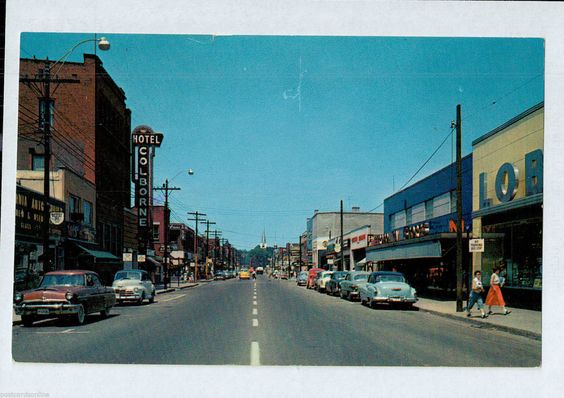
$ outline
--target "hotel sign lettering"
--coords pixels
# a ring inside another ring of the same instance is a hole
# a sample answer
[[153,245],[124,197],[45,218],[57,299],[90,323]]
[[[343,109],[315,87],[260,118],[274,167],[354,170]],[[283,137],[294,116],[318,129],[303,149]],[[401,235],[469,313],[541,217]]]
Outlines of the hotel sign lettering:
[[136,148],[137,169],[135,183],[135,205],[138,212],[139,248],[144,253],[146,249],[150,221],[150,217],[152,181],[152,158],[154,155],[154,147],[159,147],[163,140],[163,134],[154,132],[149,126],[138,126],[133,130],[132,139],[133,146]]

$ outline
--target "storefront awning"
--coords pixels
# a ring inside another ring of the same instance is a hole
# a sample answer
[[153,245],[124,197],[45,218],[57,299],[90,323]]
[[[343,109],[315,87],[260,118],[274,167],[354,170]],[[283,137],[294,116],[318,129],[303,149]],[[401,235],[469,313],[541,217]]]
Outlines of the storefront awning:
[[361,260],[357,262],[357,264],[361,264],[361,265],[366,263],[367,260],[366,257]]
[[120,260],[120,258],[116,256],[109,252],[91,249],[85,247],[79,244],[76,244],[76,246],[89,255],[93,256],[97,259],[116,260]]
[[381,261],[406,259],[421,258],[438,258],[442,257],[440,241],[436,240],[437,241],[428,241],[402,245],[394,246],[373,250],[367,250],[366,261],[372,261],[374,262]]

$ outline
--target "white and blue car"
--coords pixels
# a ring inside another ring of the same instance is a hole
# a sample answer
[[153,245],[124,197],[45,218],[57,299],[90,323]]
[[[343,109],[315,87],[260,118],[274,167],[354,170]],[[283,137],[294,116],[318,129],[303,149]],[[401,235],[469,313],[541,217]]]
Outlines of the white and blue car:
[[382,271],[374,272],[369,275],[367,283],[360,286],[359,291],[360,300],[363,305],[367,304],[373,308],[380,304],[396,305],[411,308],[417,300],[416,291],[407,283],[403,274],[398,272]]

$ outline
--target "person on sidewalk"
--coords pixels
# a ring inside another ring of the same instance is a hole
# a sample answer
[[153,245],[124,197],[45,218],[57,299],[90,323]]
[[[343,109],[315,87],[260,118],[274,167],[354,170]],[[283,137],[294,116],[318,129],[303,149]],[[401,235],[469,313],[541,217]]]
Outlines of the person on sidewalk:
[[492,314],[491,307],[494,306],[500,306],[502,310],[504,315],[508,315],[512,311],[505,309],[505,302],[502,295],[500,285],[500,280],[499,276],[500,268],[498,267],[494,267],[494,272],[491,277],[490,282],[490,288],[487,295],[486,300],[486,305],[489,307],[488,314]]
[[481,279],[481,271],[474,271],[474,278],[472,281],[472,285],[471,290],[470,297],[467,304],[467,316],[470,317],[471,315],[471,310],[475,303],[476,304],[481,313],[481,316],[483,319],[487,317],[487,315],[484,310],[484,305],[482,297],[482,294],[484,291],[483,285]]

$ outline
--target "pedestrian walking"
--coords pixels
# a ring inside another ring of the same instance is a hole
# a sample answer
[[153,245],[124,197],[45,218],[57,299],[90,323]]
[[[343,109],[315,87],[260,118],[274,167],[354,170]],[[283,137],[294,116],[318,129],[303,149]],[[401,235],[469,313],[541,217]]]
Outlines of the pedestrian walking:
[[467,304],[467,316],[470,317],[471,315],[471,310],[475,303],[477,306],[478,310],[480,310],[482,319],[488,317],[484,310],[484,305],[482,297],[482,294],[484,291],[483,285],[481,279],[481,271],[474,271],[474,279],[472,280],[472,284],[471,288],[470,297]]
[[487,295],[486,300],[486,304],[488,307],[488,314],[492,314],[491,306],[500,306],[504,315],[508,315],[512,311],[505,309],[505,301],[504,301],[500,286],[500,279],[499,275],[500,269],[499,267],[494,267],[492,275],[490,281],[490,288]]

